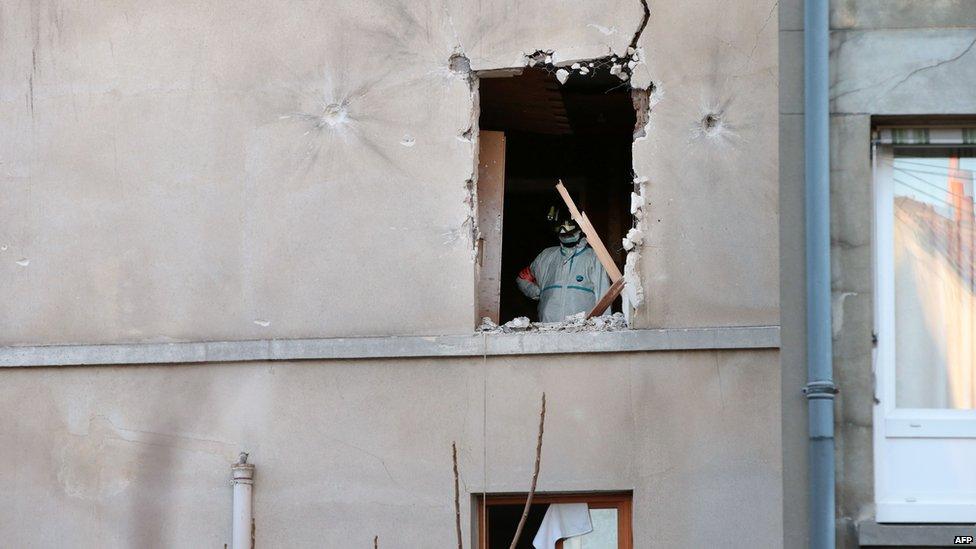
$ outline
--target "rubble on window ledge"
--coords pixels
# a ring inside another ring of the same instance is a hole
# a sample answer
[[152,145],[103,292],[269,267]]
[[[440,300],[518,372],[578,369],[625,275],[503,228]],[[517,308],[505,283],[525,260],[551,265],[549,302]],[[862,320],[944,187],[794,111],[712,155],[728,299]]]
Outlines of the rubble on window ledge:
[[489,317],[484,317],[477,329],[478,332],[491,333],[552,332],[591,332],[624,330],[628,328],[626,320],[623,314],[619,312],[606,316],[599,316],[587,319],[585,311],[577,314],[569,316],[563,322],[530,322],[527,317],[518,317],[500,325],[496,324]]

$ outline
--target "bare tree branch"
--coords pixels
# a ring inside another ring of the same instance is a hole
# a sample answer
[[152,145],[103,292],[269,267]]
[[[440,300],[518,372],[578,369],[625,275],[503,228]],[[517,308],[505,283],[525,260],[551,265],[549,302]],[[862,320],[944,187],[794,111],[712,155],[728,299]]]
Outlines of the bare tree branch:
[[454,483],[454,503],[456,519],[456,532],[458,549],[463,549],[461,522],[459,499],[459,478],[457,454],[456,443],[452,441],[452,452]]
[[536,488],[540,466],[546,407],[546,396],[543,392],[542,399],[539,427],[537,442],[535,465],[529,493],[528,494],[524,509],[509,549],[515,549],[517,545],[527,519]]

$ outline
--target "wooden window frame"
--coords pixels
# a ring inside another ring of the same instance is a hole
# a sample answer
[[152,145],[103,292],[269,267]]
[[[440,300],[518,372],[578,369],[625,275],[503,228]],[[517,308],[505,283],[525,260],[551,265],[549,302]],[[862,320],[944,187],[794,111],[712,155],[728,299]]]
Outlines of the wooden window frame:
[[[617,509],[618,537],[618,549],[633,549],[632,524],[632,493],[628,492],[598,493],[551,493],[535,494],[533,498],[533,504],[573,503],[587,503],[590,509]],[[477,498],[478,548],[483,549],[488,548],[487,530],[485,522],[487,515],[485,507],[485,498],[478,494]],[[488,494],[487,499],[487,507],[499,505],[524,505],[527,494]],[[563,543],[561,539],[556,545],[556,549],[562,549]],[[530,534],[524,531],[523,536]]]

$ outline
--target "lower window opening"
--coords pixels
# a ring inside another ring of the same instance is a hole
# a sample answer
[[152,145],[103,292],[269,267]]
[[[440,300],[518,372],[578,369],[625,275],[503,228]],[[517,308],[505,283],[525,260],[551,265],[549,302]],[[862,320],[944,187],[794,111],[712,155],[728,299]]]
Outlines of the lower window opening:
[[[631,494],[627,493],[602,494],[598,493],[581,494],[536,494],[517,545],[516,549],[534,549],[533,541],[539,541],[541,547],[552,547],[556,549],[629,549],[633,548],[632,537]],[[509,549],[523,512],[526,495],[516,495],[491,495],[487,497],[487,504],[479,497],[479,548],[484,549]]]

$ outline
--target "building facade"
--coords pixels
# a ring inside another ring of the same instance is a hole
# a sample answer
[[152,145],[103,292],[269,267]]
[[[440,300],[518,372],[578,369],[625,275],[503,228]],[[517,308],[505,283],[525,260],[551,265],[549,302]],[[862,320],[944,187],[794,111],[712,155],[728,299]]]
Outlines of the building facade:
[[[967,2],[881,2],[859,1],[830,3],[830,128],[832,315],[834,375],[839,391],[835,399],[837,547],[878,546],[953,546],[955,535],[973,535],[976,484],[966,463],[974,458],[970,428],[972,351],[963,348],[971,339],[969,292],[971,196],[971,142],[964,138],[976,106],[969,90],[976,75],[976,59],[972,51],[976,10]],[[805,493],[807,463],[803,398],[797,389],[805,382],[804,358],[803,183],[803,15],[801,3],[780,4],[780,123],[784,490],[784,531],[808,531],[806,499],[788,495]],[[914,132],[934,137],[911,141]]]
[[[602,1],[569,3],[443,2],[116,4],[95,6],[38,0],[5,5],[0,15],[0,174],[5,196],[0,203],[0,393],[6,419],[0,432],[0,482],[7,496],[0,531],[11,546],[191,546],[231,542],[229,466],[245,450],[255,466],[254,537],[261,546],[328,546],[441,547],[455,542],[452,443],[458,448],[462,540],[476,547],[490,508],[527,492],[532,477],[540,396],[548,396],[539,485],[540,502],[588,501],[593,509],[612,508],[636,547],[803,547],[808,543],[803,194],[803,3]],[[855,0],[831,3],[831,213],[838,547],[949,544],[973,519],[972,429],[971,275],[971,131],[976,111],[976,11],[969,3]],[[511,297],[512,248],[534,238],[535,201],[560,200],[551,186],[561,177],[597,225],[624,277],[627,329],[479,329],[480,318],[532,307]],[[545,166],[540,151],[569,150],[559,163]]]
[[[451,444],[458,445],[462,539],[471,547],[477,539],[480,496],[527,493],[532,475],[540,397],[549,399],[538,489],[541,498],[570,494],[622,494],[631,506],[632,536],[636,547],[775,546],[783,542],[780,347],[777,3],[742,2],[731,11],[711,0],[654,5],[648,19],[640,1],[569,3],[447,2],[89,4],[38,0],[3,6],[0,177],[5,191],[0,213],[3,371],[0,481],[8,502],[0,522],[5,545],[38,547],[221,546],[231,538],[230,466],[244,450],[254,465],[254,537],[258,546],[328,546],[441,547],[455,543]],[[546,64],[634,61],[619,84],[646,101],[628,156],[641,217],[632,221],[645,235],[627,269],[628,302],[628,331],[478,333],[479,240],[489,227],[478,227],[479,91],[486,78],[517,74],[540,49],[556,57]]]

